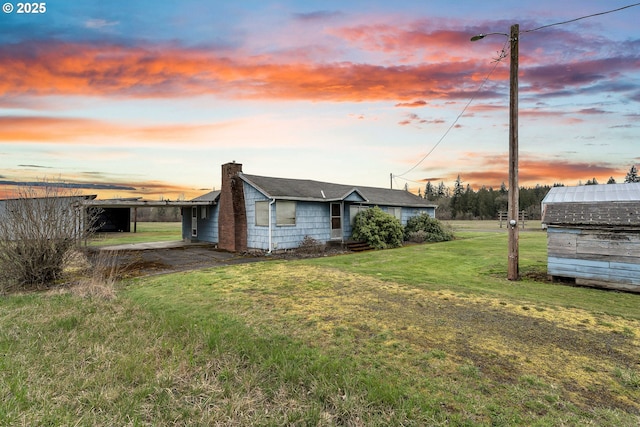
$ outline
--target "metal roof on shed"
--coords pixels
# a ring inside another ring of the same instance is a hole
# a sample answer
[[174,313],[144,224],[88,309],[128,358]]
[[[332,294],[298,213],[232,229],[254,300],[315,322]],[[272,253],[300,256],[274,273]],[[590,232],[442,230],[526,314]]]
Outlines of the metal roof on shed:
[[625,183],[621,184],[588,185],[573,187],[552,187],[542,201],[542,205],[554,203],[584,203],[593,202],[640,201],[640,183]]

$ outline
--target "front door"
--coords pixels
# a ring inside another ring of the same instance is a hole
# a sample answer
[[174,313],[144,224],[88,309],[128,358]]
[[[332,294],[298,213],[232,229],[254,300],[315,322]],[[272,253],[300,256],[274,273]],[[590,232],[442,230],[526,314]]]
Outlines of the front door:
[[341,203],[331,203],[330,209],[331,213],[331,239],[342,239],[343,234],[342,231],[342,210]]
[[193,237],[197,237],[197,225],[198,221],[197,212],[197,206],[192,206],[191,225],[191,236]]

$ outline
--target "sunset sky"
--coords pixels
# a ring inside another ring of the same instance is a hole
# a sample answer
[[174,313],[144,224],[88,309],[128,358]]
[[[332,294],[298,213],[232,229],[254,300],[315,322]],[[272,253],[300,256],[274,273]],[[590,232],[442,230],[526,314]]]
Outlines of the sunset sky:
[[508,56],[508,38],[498,34],[470,43],[472,35],[491,32],[508,33],[511,24],[520,24],[519,174],[521,187],[558,183],[573,185],[594,178],[604,184],[611,175],[620,183],[631,166],[640,163],[640,6],[564,24],[533,29],[635,4],[628,0],[524,0],[516,2],[508,0],[306,1],[138,1],[45,1],[43,14],[18,13],[18,2],[4,2],[0,17],[0,196],[6,195],[12,183],[51,180],[82,184],[84,193],[101,197],[136,196],[148,199],[188,199],[220,186],[220,164],[236,160],[248,174],[316,180],[366,186],[423,188],[427,180],[452,186],[458,174],[465,185],[499,187],[508,177],[509,57],[496,62],[504,48]]

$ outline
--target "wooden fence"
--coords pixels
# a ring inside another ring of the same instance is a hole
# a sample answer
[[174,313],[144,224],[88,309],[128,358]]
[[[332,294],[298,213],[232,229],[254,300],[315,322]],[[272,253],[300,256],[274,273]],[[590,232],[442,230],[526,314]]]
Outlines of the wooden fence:
[[[503,221],[505,222],[505,226],[508,225],[508,212],[504,211],[500,211],[498,212],[498,216],[499,224],[500,228],[503,228]],[[518,223],[521,228],[524,229],[525,227],[526,220],[527,216],[526,212],[523,210],[521,211],[520,211],[518,217],[519,215]]]

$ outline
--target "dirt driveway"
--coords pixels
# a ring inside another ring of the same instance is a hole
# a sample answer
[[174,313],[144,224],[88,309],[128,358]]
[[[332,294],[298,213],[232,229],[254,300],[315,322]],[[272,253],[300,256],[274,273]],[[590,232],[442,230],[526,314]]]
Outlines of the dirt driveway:
[[198,269],[269,260],[271,258],[264,256],[254,256],[232,253],[216,249],[214,245],[199,243],[187,243],[180,241],[173,242],[161,242],[119,245],[100,247],[92,251],[94,256],[107,253],[115,258],[122,275],[131,277],[136,276],[143,276]]

